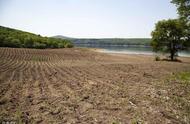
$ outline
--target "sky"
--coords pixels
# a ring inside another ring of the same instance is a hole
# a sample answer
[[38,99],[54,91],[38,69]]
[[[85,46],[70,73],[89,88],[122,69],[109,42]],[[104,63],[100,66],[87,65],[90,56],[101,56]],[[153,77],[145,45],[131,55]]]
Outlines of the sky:
[[0,0],[0,25],[3,26],[17,29],[34,33],[39,34],[45,36],[51,36],[60,35],[77,38],[146,38],[151,37],[151,31],[154,30],[155,24],[157,21],[165,19],[174,18],[178,17],[175,5],[171,4],[169,0]]

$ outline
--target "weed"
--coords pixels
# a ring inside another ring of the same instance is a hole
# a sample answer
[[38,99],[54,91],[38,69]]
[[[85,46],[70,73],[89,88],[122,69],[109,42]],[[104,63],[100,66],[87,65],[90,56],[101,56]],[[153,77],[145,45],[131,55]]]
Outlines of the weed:
[[160,61],[160,57],[159,56],[155,56],[155,61]]
[[19,110],[17,110],[15,114],[16,119],[18,124],[22,124],[22,112]]
[[37,56],[34,56],[30,59],[33,61],[46,61],[46,58],[41,57]]
[[179,73],[177,76],[180,80],[184,81],[188,81],[189,83],[190,79],[190,72],[181,72],[183,73]]
[[143,124],[143,121],[137,118],[134,118],[131,122],[131,124]]
[[169,112],[170,116],[171,116],[175,119],[180,122],[186,123],[190,123],[190,106],[189,101],[190,97],[189,93],[190,95],[189,87],[190,89],[190,72],[182,72],[178,73],[173,75],[174,76],[169,77],[166,79],[163,87],[167,88],[168,91],[171,91],[166,95],[170,98],[165,105],[166,108],[171,108],[169,109],[174,110],[176,111],[175,113],[171,112]]
[[118,122],[114,122],[116,121],[112,122],[112,124],[121,124]]

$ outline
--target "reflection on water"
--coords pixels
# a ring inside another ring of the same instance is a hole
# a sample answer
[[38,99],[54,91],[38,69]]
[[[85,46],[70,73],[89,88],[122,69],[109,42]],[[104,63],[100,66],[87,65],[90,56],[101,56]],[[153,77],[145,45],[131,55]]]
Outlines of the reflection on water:
[[[124,46],[118,45],[102,45],[96,44],[98,45],[94,44],[75,44],[75,46],[79,47],[94,48],[98,48],[102,49],[101,52],[110,53],[115,53],[130,54],[136,54],[151,55],[155,54],[150,46],[144,46],[140,45],[142,46],[136,45],[122,45]],[[190,57],[190,51],[181,51],[183,52],[179,52],[178,56],[179,54],[179,56]]]

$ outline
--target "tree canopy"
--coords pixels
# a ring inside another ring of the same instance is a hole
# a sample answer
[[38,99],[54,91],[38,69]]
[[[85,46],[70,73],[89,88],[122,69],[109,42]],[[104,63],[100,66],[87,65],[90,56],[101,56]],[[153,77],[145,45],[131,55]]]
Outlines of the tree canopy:
[[190,0],[172,0],[171,2],[175,4],[176,5],[178,10],[178,14],[180,15],[180,18],[185,19],[189,21],[190,21]]
[[190,47],[190,0],[172,0],[171,2],[175,4],[177,8],[179,16],[179,19],[184,22],[185,26],[184,25],[184,30],[185,32],[184,37],[186,40],[185,45],[189,47]]
[[173,60],[175,59],[175,56],[177,56],[178,51],[188,47],[190,47],[190,0],[172,0],[171,2],[175,4],[177,7],[179,18],[177,19],[173,19],[158,21],[160,22],[156,23],[155,30],[151,32],[152,38],[151,45],[153,46],[153,50],[156,51],[160,51],[168,53],[170,53],[170,59]]
[[40,49],[49,48],[58,48],[73,47],[72,43],[68,40],[64,39],[53,38],[45,37],[27,32],[22,31],[14,29],[8,28],[1,26],[0,27],[0,47],[9,47],[26,48],[36,48]]
[[184,41],[183,36],[184,35],[183,24],[177,19],[171,19],[167,20],[160,21],[156,24],[156,28],[155,29],[152,33],[152,45],[154,50],[156,51],[160,51],[168,53],[170,53],[170,57],[172,61],[173,60],[176,58],[174,58],[177,54],[178,50],[183,49],[183,45]]

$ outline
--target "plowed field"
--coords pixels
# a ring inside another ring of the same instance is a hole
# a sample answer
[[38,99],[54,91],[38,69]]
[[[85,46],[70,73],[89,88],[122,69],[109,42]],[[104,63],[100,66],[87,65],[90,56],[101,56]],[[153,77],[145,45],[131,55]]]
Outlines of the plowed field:
[[190,70],[190,59],[186,58],[180,58],[183,62],[168,62],[164,61],[158,62],[154,61],[153,57],[140,55],[119,55],[99,53],[91,50],[78,48],[64,49],[48,49],[44,50],[28,49],[6,48],[0,48],[0,120],[14,120],[31,123],[69,123],[80,123],[84,124],[97,123],[103,123],[107,124],[118,123],[126,124],[124,123],[143,122],[152,124],[155,123],[160,123],[175,122],[177,121],[162,114],[165,110],[160,103],[155,103],[156,95],[155,83],[161,81],[165,78],[178,72]]

